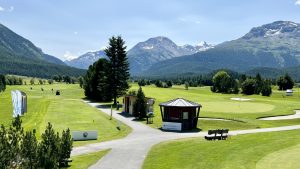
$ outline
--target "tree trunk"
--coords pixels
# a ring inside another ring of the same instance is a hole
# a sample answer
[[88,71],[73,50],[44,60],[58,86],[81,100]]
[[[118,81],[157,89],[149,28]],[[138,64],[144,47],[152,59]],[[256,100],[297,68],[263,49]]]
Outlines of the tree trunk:
[[114,104],[112,104],[116,106],[117,104],[117,96],[114,96]]

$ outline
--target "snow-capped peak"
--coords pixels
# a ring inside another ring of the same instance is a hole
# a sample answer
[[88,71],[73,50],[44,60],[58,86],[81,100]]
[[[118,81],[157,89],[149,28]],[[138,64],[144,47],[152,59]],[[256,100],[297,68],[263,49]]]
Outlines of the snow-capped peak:
[[210,46],[204,41],[201,42],[196,45],[197,46]]

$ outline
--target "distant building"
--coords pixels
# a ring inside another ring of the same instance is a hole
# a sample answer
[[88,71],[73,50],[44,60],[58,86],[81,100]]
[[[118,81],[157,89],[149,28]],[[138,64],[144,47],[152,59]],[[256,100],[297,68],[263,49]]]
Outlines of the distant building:
[[176,98],[178,99],[171,100],[167,102],[161,103],[160,102],[160,107],[163,124],[162,125],[162,129],[165,130],[173,130],[177,131],[190,130],[197,128],[198,119],[200,111],[201,106],[200,104],[189,101],[182,98]]
[[[123,102],[123,112],[127,113],[131,115],[133,115],[133,106],[136,100],[137,100],[137,96],[133,95],[126,95],[125,97],[124,95]],[[150,98],[146,97],[145,100],[146,98],[147,108],[147,112],[149,113],[153,113],[153,106],[155,102],[153,98]]]

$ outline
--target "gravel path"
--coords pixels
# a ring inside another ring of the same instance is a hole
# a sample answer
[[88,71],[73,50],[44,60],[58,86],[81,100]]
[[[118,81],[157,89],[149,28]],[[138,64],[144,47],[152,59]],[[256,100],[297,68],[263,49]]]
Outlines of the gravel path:
[[[94,169],[140,169],[147,154],[153,145],[157,144],[164,141],[192,137],[204,137],[208,132],[183,133],[171,132],[166,132],[156,129],[154,129],[146,125],[139,122],[133,121],[133,117],[126,117],[122,116],[119,112],[113,110],[113,118],[114,118],[124,123],[132,128],[132,132],[126,137],[121,139],[91,144],[79,147],[75,147],[72,151],[72,156],[79,155],[106,149],[111,148],[111,151],[95,164],[89,168]],[[248,130],[232,131],[228,133],[231,135],[246,134],[263,132],[267,132],[289,130],[300,129],[300,125],[295,126],[291,126],[272,128],[256,129]],[[95,103],[85,102],[93,107],[97,107],[101,111],[109,115],[110,115],[110,109],[101,106],[101,104]]]

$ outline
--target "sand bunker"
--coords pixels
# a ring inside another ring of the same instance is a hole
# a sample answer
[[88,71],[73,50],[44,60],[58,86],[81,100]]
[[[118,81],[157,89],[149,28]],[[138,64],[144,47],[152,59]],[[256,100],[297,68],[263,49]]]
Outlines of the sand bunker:
[[231,100],[240,101],[249,101],[253,99],[241,98],[231,98]]
[[295,110],[295,114],[291,115],[279,116],[271,117],[261,118],[258,120],[285,120],[296,119],[300,118],[300,110]]

